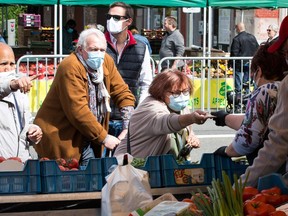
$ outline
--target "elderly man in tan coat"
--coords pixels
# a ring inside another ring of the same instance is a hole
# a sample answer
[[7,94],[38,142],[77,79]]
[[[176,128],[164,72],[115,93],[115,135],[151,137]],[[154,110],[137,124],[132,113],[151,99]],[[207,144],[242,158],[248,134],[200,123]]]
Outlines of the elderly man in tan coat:
[[43,137],[41,143],[36,146],[36,150],[40,157],[47,157],[53,159],[62,158],[66,159],[73,158],[79,159],[83,166],[92,158],[101,156],[101,145],[113,150],[126,135],[127,131],[126,129],[117,137],[112,136],[107,134],[110,110],[110,97],[119,108],[123,118],[123,127],[127,128],[131,113],[134,109],[135,99],[133,95],[117,70],[113,60],[108,54],[105,54],[106,46],[106,40],[102,32],[96,29],[91,28],[83,31],[80,35],[76,51],[62,61],[59,66],[55,78],[47,95],[35,118],[35,123],[39,125],[43,131]]

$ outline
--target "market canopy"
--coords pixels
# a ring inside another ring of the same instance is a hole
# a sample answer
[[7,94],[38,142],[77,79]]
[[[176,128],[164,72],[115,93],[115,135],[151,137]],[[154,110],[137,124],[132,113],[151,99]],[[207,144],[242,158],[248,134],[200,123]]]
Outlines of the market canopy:
[[[205,7],[208,5],[207,4],[206,0],[125,0],[125,3],[138,7]],[[103,1],[95,0],[80,0],[82,1],[76,0],[60,0],[59,4],[63,5],[67,5],[72,6],[72,5],[85,6],[107,6],[116,1],[114,0],[101,0]]]
[[54,5],[58,3],[58,0],[44,0],[46,1],[42,0],[24,0],[26,1],[20,0],[4,0],[6,1],[1,1],[0,5],[8,5],[6,6],[11,5]]
[[242,9],[246,9],[265,8],[271,8],[275,9],[280,8],[288,8],[288,0],[208,0],[208,6],[210,6],[216,8],[227,8]]

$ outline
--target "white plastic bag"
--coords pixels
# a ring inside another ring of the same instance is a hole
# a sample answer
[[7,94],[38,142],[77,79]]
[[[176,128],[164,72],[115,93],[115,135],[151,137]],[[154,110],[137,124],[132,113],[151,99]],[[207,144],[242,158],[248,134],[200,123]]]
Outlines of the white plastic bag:
[[[108,176],[106,178],[107,183],[105,185],[102,189],[101,212],[101,216],[118,216],[123,215],[127,216],[131,212],[143,206],[144,206],[152,201],[151,186],[150,188],[148,173],[142,170],[134,168],[131,164],[133,157],[128,153],[124,155],[117,156],[118,165],[112,173]],[[125,158],[129,160],[127,165],[123,165],[123,159]]]

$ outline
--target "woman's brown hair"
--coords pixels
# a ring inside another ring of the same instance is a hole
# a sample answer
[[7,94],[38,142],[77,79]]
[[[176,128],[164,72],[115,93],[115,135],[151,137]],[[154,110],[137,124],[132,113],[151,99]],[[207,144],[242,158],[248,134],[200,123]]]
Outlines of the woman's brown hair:
[[149,88],[149,94],[156,99],[160,101],[164,101],[166,93],[172,90],[173,86],[175,85],[179,87],[179,88],[184,84],[186,84],[189,89],[191,96],[193,93],[193,87],[192,82],[188,76],[178,70],[175,70],[167,69],[156,76],[152,82]]

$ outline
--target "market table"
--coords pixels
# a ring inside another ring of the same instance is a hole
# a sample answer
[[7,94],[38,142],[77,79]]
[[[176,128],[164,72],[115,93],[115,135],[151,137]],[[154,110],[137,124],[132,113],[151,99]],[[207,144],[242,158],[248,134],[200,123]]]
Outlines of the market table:
[[[60,216],[73,215],[79,215],[79,213],[86,215],[100,215],[101,199],[101,192],[82,192],[80,193],[68,193],[46,194],[24,195],[4,195],[0,196],[0,213],[6,212],[5,216],[6,215],[31,215],[29,216],[37,215],[37,216],[53,214],[53,216],[62,215]],[[181,199],[186,196],[190,196],[192,191],[195,191],[199,189],[203,192],[207,191],[207,185],[194,185],[196,186],[178,187],[154,188],[150,189],[154,198],[162,195],[166,193],[172,193],[176,198]]]

